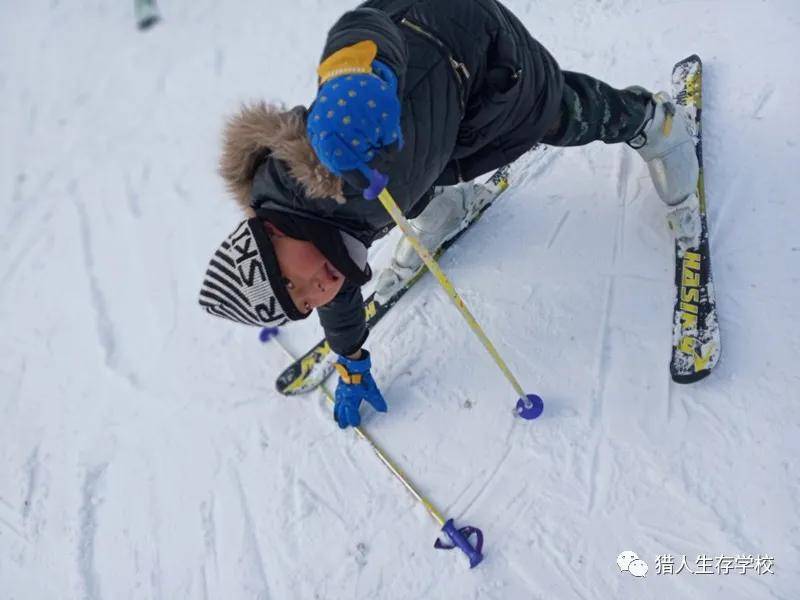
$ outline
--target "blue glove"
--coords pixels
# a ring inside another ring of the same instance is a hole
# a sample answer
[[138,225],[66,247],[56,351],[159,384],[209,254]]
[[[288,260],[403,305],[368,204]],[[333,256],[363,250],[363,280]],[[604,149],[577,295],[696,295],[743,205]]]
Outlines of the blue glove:
[[371,361],[369,352],[362,350],[362,358],[358,360],[349,359],[341,355],[334,365],[340,377],[335,394],[334,417],[340,428],[344,429],[349,426],[358,426],[360,422],[359,406],[364,399],[378,412],[387,412],[387,405],[370,373]]
[[397,94],[397,78],[392,69],[380,61],[374,60],[372,64],[372,73],[357,73],[335,77],[326,81],[320,88],[315,101],[308,115],[307,133],[312,146],[318,158],[329,171],[338,176],[364,168],[379,155],[402,147],[402,134],[400,121],[401,107]]

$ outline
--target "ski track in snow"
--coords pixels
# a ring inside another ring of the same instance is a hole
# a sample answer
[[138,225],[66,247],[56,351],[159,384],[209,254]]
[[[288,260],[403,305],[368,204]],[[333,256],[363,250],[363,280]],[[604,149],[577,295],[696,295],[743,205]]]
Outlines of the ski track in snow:
[[617,171],[617,196],[620,208],[613,248],[612,261],[612,267],[616,266],[618,256],[625,252],[625,237],[626,211],[628,200],[628,182],[630,175],[630,153],[624,149],[620,154],[619,163],[619,167]]
[[304,479],[298,478],[295,483],[295,489],[299,496],[305,496],[297,502],[301,505],[310,499],[314,501],[316,505],[326,509],[346,530],[347,526],[347,521],[341,513],[337,510],[321,495],[315,492]]
[[[214,508],[215,498],[213,493],[208,501],[202,503],[200,507],[200,514],[203,537],[206,553],[206,557],[212,561],[215,577],[219,579],[219,569],[216,538],[216,523],[214,515]],[[207,588],[207,574],[205,566],[203,568],[203,578],[204,584]]]
[[[468,514],[471,507],[481,499],[490,488],[492,482],[505,464],[513,449],[512,445],[507,445],[506,449],[501,458],[490,471],[484,482],[476,492],[474,497],[463,506],[460,511],[463,514]],[[452,512],[453,504],[447,510],[448,514]],[[461,497],[458,494],[456,501]]]
[[[533,524],[532,529],[537,533],[536,540],[536,547],[541,549],[541,560],[547,562],[560,576],[559,581],[563,583],[570,588],[576,599],[583,600],[591,600],[591,594],[572,574],[570,567],[565,561],[563,552],[553,544],[551,532],[543,531],[539,524]],[[517,572],[523,570],[525,566],[517,566]]]
[[0,511],[0,524],[8,531],[12,533],[22,541],[28,543],[28,539],[23,530],[11,521],[16,520],[16,516],[19,512],[7,501],[0,496],[0,503],[6,507],[10,513],[9,517],[4,517]]
[[617,280],[617,262],[625,247],[626,210],[628,199],[628,182],[631,176],[630,153],[624,149],[620,154],[616,177],[618,205],[616,228],[614,233],[611,257],[611,273],[606,276],[606,284],[596,352],[597,360],[595,369],[590,422],[594,428],[589,466],[590,472],[587,510],[590,515],[594,514],[596,507],[598,488],[603,487],[600,466],[604,458],[605,449],[610,447],[606,443],[606,433],[603,418],[605,398],[606,379],[608,372],[608,358],[611,314],[613,310]]
[[616,280],[615,269],[619,252],[624,244],[624,230],[627,181],[628,174],[626,153],[623,153],[617,178],[620,208],[613,243],[611,263],[612,274],[606,276],[606,285],[596,353],[597,358],[595,369],[590,419],[593,429],[589,467],[589,488],[587,509],[590,515],[595,512],[600,473],[599,464],[602,458],[605,435],[603,424],[603,418],[607,369],[607,347]]
[[109,464],[105,463],[88,469],[84,477],[81,493],[82,499],[79,511],[79,522],[80,526],[77,557],[79,576],[83,593],[83,597],[89,600],[101,600],[100,588],[95,563],[95,547],[98,524],[97,519],[97,509],[101,502],[99,495],[100,489],[103,485],[105,472]]
[[103,351],[106,365],[111,369],[115,369],[116,357],[116,342],[113,323],[108,312],[106,299],[100,282],[94,268],[95,260],[92,244],[91,228],[89,222],[89,217],[83,202],[77,197],[77,183],[72,190],[79,221],[80,239],[82,244],[84,265],[90,289],[90,294],[99,344]]
[[246,565],[247,572],[255,576],[257,580],[256,589],[248,589],[254,599],[267,600],[272,597],[270,593],[262,552],[258,541],[250,507],[238,470],[231,466],[230,472],[240,499],[243,521],[242,560]]
[[[325,482],[325,489],[328,494],[326,503],[330,503],[334,505],[344,505],[346,502],[346,491],[341,485],[335,473],[331,464],[331,460],[327,453],[323,451],[319,451],[315,453],[319,458],[319,463],[323,470],[322,475],[316,478],[319,481],[324,478]],[[344,518],[332,508],[330,510],[340,518],[346,526]],[[365,480],[368,484],[370,480]]]
[[27,487],[24,498],[22,512],[21,510],[23,520],[27,522],[29,516],[34,502],[34,498],[39,482],[39,447],[37,444],[34,448],[25,464],[25,468],[28,474],[27,481]]
[[597,360],[595,370],[591,411],[589,420],[593,430],[591,442],[591,455],[589,463],[589,488],[587,509],[590,514],[594,513],[598,488],[600,484],[598,479],[600,472],[598,467],[601,457],[602,447],[605,436],[602,424],[606,371],[607,340],[609,333],[609,321],[612,304],[615,279],[614,275],[606,276],[606,288],[602,317],[599,327],[599,333],[596,351]]
[[764,109],[770,101],[775,91],[775,86],[771,84],[764,85],[757,99],[751,116],[755,119],[762,119],[762,113]]
[[161,513],[158,499],[160,491],[157,482],[156,474],[153,470],[153,466],[149,466],[150,471],[147,489],[148,490],[150,510],[148,512],[150,538],[152,546],[152,551],[151,562],[149,566],[148,582],[150,587],[149,597],[155,600],[163,600],[163,580],[161,560],[162,535],[161,532]]
[[[11,204],[16,207],[4,222],[5,230],[2,241],[3,245],[10,249],[14,247],[18,238],[36,229],[32,224],[41,222],[51,210],[55,200],[54,195],[47,192],[55,177],[55,170],[48,170],[44,175],[34,181],[35,188],[28,190],[24,189],[30,178],[23,172],[17,173],[11,198]],[[11,266],[15,265],[18,261],[12,261]],[[23,247],[28,246],[21,243]]]
[[569,216],[571,210],[566,210],[556,226],[547,243],[546,248],[550,249],[561,231]]
[[511,568],[514,575],[515,575],[521,580],[528,591],[535,599],[544,598],[540,593],[540,586],[536,580],[528,573],[525,564],[520,564],[518,557],[510,558],[502,551],[498,553],[498,559],[505,559],[505,561]]
[[142,210],[140,204],[140,194],[137,186],[136,186],[131,182],[132,177],[130,173],[126,173],[124,177],[128,207],[131,214],[134,218],[140,218],[142,214]]
[[[26,264],[26,259],[30,256],[39,252],[44,243],[38,231],[31,231],[19,244],[17,250],[8,262],[10,266],[2,272],[2,281],[9,281],[13,280],[20,268]],[[12,290],[12,286],[0,286],[0,300],[4,295]]]

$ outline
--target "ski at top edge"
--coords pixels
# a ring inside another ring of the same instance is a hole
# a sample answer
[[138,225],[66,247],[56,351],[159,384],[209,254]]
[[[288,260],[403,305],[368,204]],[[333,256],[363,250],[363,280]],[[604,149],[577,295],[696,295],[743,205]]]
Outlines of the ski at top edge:
[[672,78],[673,96],[677,104],[685,110],[690,122],[700,169],[697,187],[700,214],[701,232],[699,245],[695,248],[681,249],[676,241],[675,248],[675,297],[673,319],[672,351],[670,365],[671,376],[676,383],[690,383],[700,380],[709,374],[718,361],[721,348],[714,287],[712,276],[703,169],[701,116],[702,112],[702,62],[696,54],[677,63],[673,69]]
[[[282,395],[298,395],[310,392],[323,383],[334,370],[333,365],[338,358],[324,338],[285,369],[276,379],[276,388]],[[545,145],[537,145],[513,163],[499,168],[485,184],[489,197],[478,211],[469,216],[461,230],[441,245],[434,255],[437,259],[451,246],[476,222],[509,185],[509,179],[517,164],[527,167],[540,162],[549,155]],[[368,328],[372,329],[428,270],[423,264],[419,271],[410,279],[408,283],[389,299],[383,303],[379,302],[373,293],[365,300],[364,305]]]

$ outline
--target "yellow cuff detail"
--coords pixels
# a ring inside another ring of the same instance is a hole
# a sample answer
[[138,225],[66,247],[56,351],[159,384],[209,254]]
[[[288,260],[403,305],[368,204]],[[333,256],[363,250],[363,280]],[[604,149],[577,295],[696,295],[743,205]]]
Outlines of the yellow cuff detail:
[[377,57],[377,45],[371,40],[366,40],[341,49],[331,55],[320,64],[317,70],[320,80],[320,85],[333,78],[341,75],[359,73],[372,73],[372,61]]
[[335,363],[334,366],[341,379],[346,383],[350,383],[350,376],[345,367],[339,363]]
[[347,370],[345,366],[339,363],[335,363],[334,366],[342,381],[347,384],[355,384],[357,385],[362,383],[362,374],[358,373],[350,374]]

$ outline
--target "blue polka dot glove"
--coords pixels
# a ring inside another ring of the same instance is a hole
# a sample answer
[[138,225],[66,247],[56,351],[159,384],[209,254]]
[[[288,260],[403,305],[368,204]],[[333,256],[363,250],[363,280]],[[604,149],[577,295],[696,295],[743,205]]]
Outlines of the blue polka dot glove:
[[[308,116],[307,131],[313,149],[324,166],[334,174],[341,176],[350,171],[362,170],[378,157],[401,147],[403,142],[400,123],[401,109],[397,93],[397,77],[390,67],[373,58],[378,50],[372,42],[363,42],[342,50],[332,57],[345,53],[345,61],[325,68],[321,64],[320,73],[323,81]],[[366,56],[363,52],[356,62],[347,58],[347,52],[361,45],[367,48]]]
[[370,372],[371,366],[371,360],[369,352],[362,350],[362,356],[359,360],[355,360],[340,356],[334,366],[339,374],[340,379],[335,392],[334,417],[340,428],[345,428],[349,426],[359,426],[361,421],[359,412],[359,408],[362,401],[366,401],[378,412],[387,412],[387,405]]

